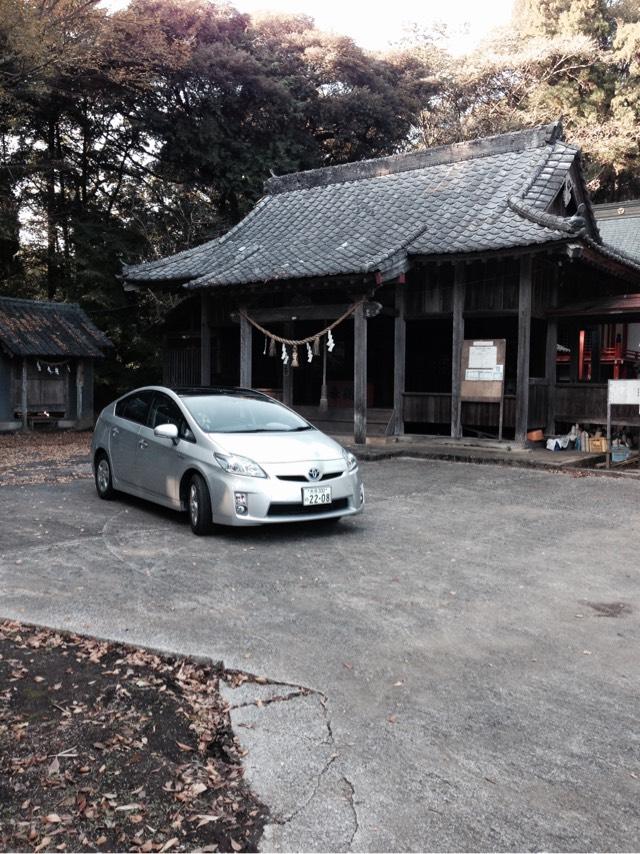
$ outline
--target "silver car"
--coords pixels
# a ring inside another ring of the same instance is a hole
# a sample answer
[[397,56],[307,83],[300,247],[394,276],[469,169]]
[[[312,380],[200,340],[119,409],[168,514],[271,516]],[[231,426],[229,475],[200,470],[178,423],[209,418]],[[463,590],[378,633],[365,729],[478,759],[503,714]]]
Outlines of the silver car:
[[98,418],[92,442],[92,457],[97,493],[103,499],[111,499],[118,490],[188,513],[193,532],[200,535],[207,533],[213,524],[243,526],[304,520],[337,519],[362,512],[365,495],[355,456],[287,407],[260,392],[237,388],[194,388],[174,389],[153,386],[135,390],[106,407]]

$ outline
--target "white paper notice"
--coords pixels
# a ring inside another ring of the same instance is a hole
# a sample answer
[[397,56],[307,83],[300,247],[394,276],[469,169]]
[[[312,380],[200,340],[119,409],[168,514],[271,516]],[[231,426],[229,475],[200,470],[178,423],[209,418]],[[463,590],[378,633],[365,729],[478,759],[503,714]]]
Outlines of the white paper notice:
[[471,346],[469,350],[469,369],[477,369],[494,370],[497,364],[497,346]]
[[503,365],[497,365],[493,368],[487,369],[465,369],[465,380],[470,381],[503,381]]

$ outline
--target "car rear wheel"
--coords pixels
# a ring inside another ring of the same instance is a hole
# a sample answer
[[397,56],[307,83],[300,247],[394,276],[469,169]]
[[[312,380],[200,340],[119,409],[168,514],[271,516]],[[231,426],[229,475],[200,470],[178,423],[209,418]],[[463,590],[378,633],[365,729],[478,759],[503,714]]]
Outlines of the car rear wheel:
[[95,484],[98,495],[101,499],[110,500],[114,497],[115,493],[112,482],[112,474],[109,460],[105,453],[102,453],[97,457],[95,469]]
[[202,476],[198,474],[194,474],[189,482],[188,493],[188,509],[190,525],[193,533],[200,536],[205,535],[210,532],[212,524],[211,519],[212,512],[209,491],[205,482]]

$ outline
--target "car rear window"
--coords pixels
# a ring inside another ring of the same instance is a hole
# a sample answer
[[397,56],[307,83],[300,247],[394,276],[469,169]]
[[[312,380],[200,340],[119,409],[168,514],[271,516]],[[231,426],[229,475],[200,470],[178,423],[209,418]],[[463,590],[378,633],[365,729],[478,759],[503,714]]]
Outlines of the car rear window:
[[202,430],[212,433],[290,432],[312,429],[308,422],[284,406],[275,401],[236,394],[232,395],[206,395],[186,396],[182,398],[184,404]]
[[153,393],[151,390],[135,392],[119,401],[116,405],[115,412],[116,416],[141,424],[146,424],[147,421],[149,408]]

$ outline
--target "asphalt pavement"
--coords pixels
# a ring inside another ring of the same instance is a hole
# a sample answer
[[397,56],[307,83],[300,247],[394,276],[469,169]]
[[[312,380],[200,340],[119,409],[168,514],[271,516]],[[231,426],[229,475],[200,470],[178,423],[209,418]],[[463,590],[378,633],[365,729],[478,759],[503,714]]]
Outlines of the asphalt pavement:
[[265,678],[227,691],[236,733],[247,748],[247,776],[273,816],[262,843],[263,850],[513,850],[640,850],[639,574],[640,483],[495,466],[405,459],[363,463],[368,503],[365,513],[333,527],[307,524],[219,532],[207,538],[195,538],[183,517],[134,499],[100,502],[90,480],[0,488],[0,616],[222,661],[225,666]]

